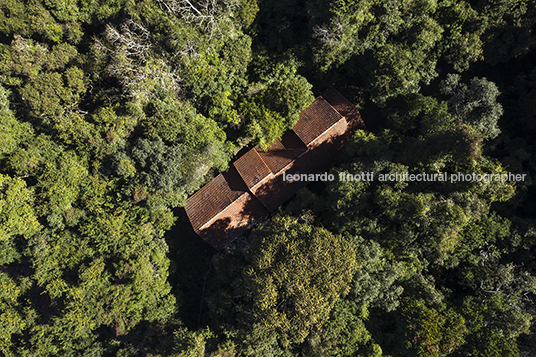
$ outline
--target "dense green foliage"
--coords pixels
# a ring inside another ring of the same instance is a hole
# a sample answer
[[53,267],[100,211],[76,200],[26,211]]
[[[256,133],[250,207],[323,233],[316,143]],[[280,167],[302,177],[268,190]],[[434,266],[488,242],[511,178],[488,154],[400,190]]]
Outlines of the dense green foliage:
[[[536,143],[536,2],[532,0],[301,1],[251,0],[56,0],[0,0],[0,356],[103,356],[254,357],[535,356],[536,240]],[[332,163],[334,176],[370,172],[376,179],[314,183],[223,252],[216,252],[194,235],[181,207],[193,192],[227,167],[243,146],[266,148],[297,122],[299,114],[321,91],[333,85],[358,106],[369,129],[356,131]],[[425,172],[431,174],[527,174],[524,182],[456,181],[401,182],[378,179],[384,175]]]

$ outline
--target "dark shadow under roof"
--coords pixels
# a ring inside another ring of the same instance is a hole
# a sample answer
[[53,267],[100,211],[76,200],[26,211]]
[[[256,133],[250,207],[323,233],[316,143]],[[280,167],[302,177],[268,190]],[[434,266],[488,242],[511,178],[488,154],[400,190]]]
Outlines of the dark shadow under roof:
[[308,149],[293,131],[287,131],[282,137],[281,141],[277,140],[265,151],[257,147],[256,149],[259,155],[274,175],[276,174]]
[[202,239],[217,249],[224,249],[227,244],[243,234],[248,230],[255,221],[269,214],[268,210],[264,206],[256,197],[248,192],[246,192],[222,211],[218,213],[209,224],[196,232]]

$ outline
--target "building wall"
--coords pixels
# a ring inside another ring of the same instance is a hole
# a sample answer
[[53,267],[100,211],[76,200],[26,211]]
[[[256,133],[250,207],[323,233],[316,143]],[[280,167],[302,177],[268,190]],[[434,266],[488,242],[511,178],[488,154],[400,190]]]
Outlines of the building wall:
[[319,136],[309,144],[308,149],[311,150],[315,148],[324,143],[326,143],[339,137],[343,135],[348,129],[348,125],[346,119],[343,117],[336,123],[322,134]]

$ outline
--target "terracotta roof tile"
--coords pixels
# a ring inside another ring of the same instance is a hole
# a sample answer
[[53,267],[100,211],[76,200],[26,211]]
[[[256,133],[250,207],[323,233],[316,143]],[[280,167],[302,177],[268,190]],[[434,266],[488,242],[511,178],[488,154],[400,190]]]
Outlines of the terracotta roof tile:
[[357,108],[350,102],[350,101],[343,96],[336,90],[333,88],[329,88],[326,92],[322,94],[322,97],[326,99],[332,107],[333,106],[341,115],[346,116]]
[[331,166],[343,141],[348,138],[351,130],[365,126],[356,108],[335,90],[326,91],[327,100],[321,97],[317,98],[311,105],[300,113],[300,119],[294,128],[283,135],[281,141],[278,140],[265,152],[257,148],[252,149],[235,161],[228,172],[218,176],[188,199],[185,208],[196,233],[217,249],[221,249],[247,230],[254,221],[274,210],[291,197],[301,188],[307,185],[308,181],[284,181],[282,175],[325,173]]
[[309,150],[317,146],[326,141],[331,141],[335,137],[342,135],[347,131],[348,126],[345,117],[342,117],[338,122],[331,126],[331,127],[309,144]]
[[219,213],[205,226],[196,232],[203,239],[217,249],[222,249],[228,244],[247,231],[255,221],[267,215],[268,211],[255,196],[252,195],[248,192],[246,192]]
[[292,130],[293,130],[302,141],[307,146],[320,135],[341,119],[342,115],[335,110],[324,98],[318,97],[311,105],[300,113],[300,117],[297,123]]
[[269,181],[259,186],[254,193],[259,200],[266,208],[270,213],[276,209],[282,204],[293,196],[301,188],[306,186],[309,182],[299,181],[284,181],[283,176],[285,174],[292,174],[296,172],[293,164],[288,170],[281,172],[276,175]]
[[269,168],[264,162],[255,148],[253,148],[247,152],[241,157],[234,162],[233,165],[236,169],[249,189],[252,188],[263,180],[272,173]]
[[366,129],[366,126],[359,112],[355,107],[354,110],[350,112],[350,113],[346,115],[346,118],[352,130],[362,129]]
[[365,124],[361,117],[360,113],[354,105],[334,88],[331,88],[321,95],[342,115],[345,116],[347,120],[349,127],[353,130],[362,129],[366,128]]
[[247,191],[247,188],[234,168],[231,168],[227,173],[220,174],[204,186],[188,199],[185,206],[185,209],[195,231],[196,231],[207,222],[214,217],[239,197]]
[[283,136],[282,141],[276,140],[274,144],[265,151],[259,148],[255,148],[261,158],[269,168],[273,174],[276,174],[300,155],[305,152],[307,148],[296,135],[293,131],[289,131]]
[[[306,186],[309,182],[303,181],[284,180],[283,174],[285,178],[298,174],[321,174],[329,170],[335,159],[342,142],[338,136],[325,141],[305,152],[272,178],[256,188],[254,194],[264,205],[267,209],[271,212],[293,196],[299,189]],[[344,124],[343,120],[340,124]]]

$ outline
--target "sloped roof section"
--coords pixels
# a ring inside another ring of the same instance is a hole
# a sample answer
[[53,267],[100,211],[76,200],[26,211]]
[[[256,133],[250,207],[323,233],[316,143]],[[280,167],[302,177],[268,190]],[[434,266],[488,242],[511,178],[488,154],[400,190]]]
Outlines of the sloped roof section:
[[269,176],[272,172],[260,156],[256,149],[254,148],[247,152],[241,157],[232,164],[236,169],[249,189],[254,187]]
[[352,130],[362,129],[366,128],[365,124],[359,112],[355,106],[346,98],[335,89],[331,88],[321,95],[330,103],[341,115],[345,116],[347,121]]
[[318,97],[310,106],[302,111],[298,121],[292,129],[305,145],[309,146],[314,140],[340,120],[343,116],[338,112],[322,97]]
[[267,215],[295,194],[298,190],[306,185],[307,181],[288,179],[294,174],[321,174],[330,168],[339,149],[344,141],[348,139],[354,129],[365,127],[360,115],[356,108],[336,90],[330,89],[322,97],[318,97],[310,106],[302,111],[298,123],[265,151],[257,147],[250,150],[232,164],[229,172],[219,175],[188,199],[185,208],[188,216],[196,233],[216,249],[224,249],[231,242],[248,230],[255,221]]
[[301,188],[306,186],[308,182],[300,181],[284,180],[288,175],[292,175],[296,173],[300,173],[297,167],[300,160],[293,161],[284,171],[280,171],[273,179],[268,182],[264,183],[257,188],[254,193],[255,195],[268,211],[271,212],[278,208],[280,205],[289,199]]
[[269,168],[273,174],[276,174],[288,165],[308,149],[293,131],[287,131],[282,137],[281,141],[277,140],[265,151],[259,148],[255,148],[261,158]]
[[247,187],[235,169],[231,168],[227,173],[220,174],[204,186],[188,199],[185,206],[185,209],[194,230],[197,233],[199,229],[237,199],[244,193],[248,192]]
[[339,92],[333,88],[331,88],[321,95],[330,105],[342,115],[345,116],[352,112],[352,111],[356,109],[354,105],[343,96]]
[[196,233],[208,243],[217,249],[224,249],[226,245],[234,240],[246,232],[256,220],[265,216],[269,213],[263,205],[255,196],[248,192],[245,192],[208,222],[200,229]]

